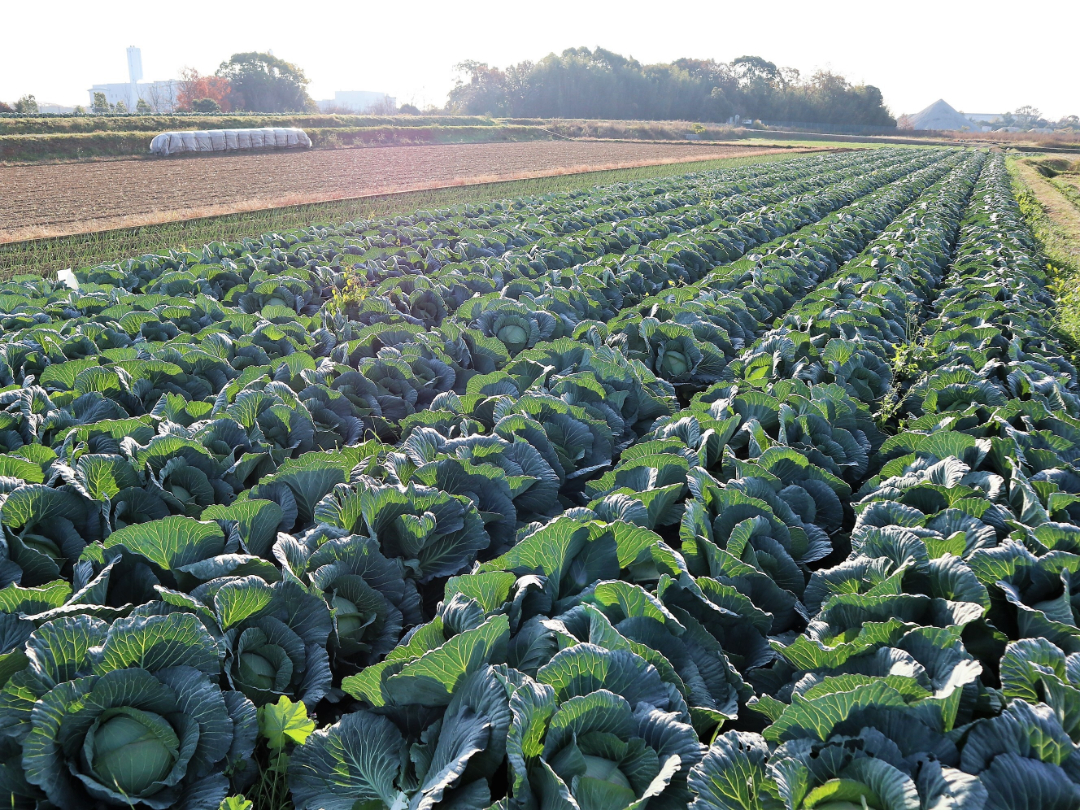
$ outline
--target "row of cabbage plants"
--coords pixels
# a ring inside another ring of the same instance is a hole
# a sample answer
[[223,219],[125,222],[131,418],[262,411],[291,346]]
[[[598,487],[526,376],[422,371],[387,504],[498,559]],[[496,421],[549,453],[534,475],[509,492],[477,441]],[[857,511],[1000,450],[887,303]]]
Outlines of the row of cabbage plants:
[[[175,584],[178,594],[220,574],[261,574],[266,581],[280,580],[271,549],[275,529],[311,524],[320,486],[340,481],[365,456],[364,452],[307,457],[300,466],[316,469],[324,484],[292,490],[284,482],[295,478],[284,464],[275,480],[263,482],[269,498],[261,500],[249,484],[315,445],[296,396],[277,387],[289,402],[252,395],[264,386],[252,384],[232,413],[246,417],[215,419],[203,403],[226,390],[226,383],[249,369],[242,350],[223,364],[220,337],[240,328],[259,334],[258,321],[283,302],[266,302],[258,317],[229,324],[223,316],[252,306],[250,298],[236,310],[204,300],[205,313],[155,292],[157,312],[121,322],[117,291],[85,287],[81,294],[53,290],[52,300],[28,301],[26,283],[9,285],[7,358],[14,384],[5,411],[9,415],[6,469],[15,485],[5,498],[4,513],[10,536],[4,579],[14,581],[5,620],[16,629],[4,647],[10,670],[17,670],[40,640],[62,627],[48,621],[64,615],[129,620],[127,640],[145,638],[156,626],[164,637],[183,636],[185,628],[139,615],[163,610],[156,587]],[[263,634],[249,632],[230,658],[236,676],[276,692],[304,693],[314,704],[327,684],[327,646],[326,609],[295,589],[280,587],[273,608],[258,617]],[[144,794],[159,806],[204,800],[224,789],[222,749],[219,743],[214,766],[187,773],[187,762],[173,763],[168,778],[145,785],[127,779],[118,791],[119,771],[101,777],[106,766],[90,766],[106,786],[82,789],[59,783],[46,792],[59,804],[118,801],[118,795]],[[228,755],[236,767],[243,763],[252,733],[250,706],[229,689],[231,722],[213,701],[218,724],[202,730],[222,737],[232,727],[236,738]],[[118,531],[150,523],[150,545],[161,541],[160,554],[135,552],[136,563],[113,579],[105,547],[125,549]],[[19,772],[16,751],[28,741],[25,712],[10,715],[5,757],[13,795],[36,802],[40,796]],[[454,533],[459,568],[476,546],[491,542],[467,502],[441,493],[435,511],[449,521],[446,509],[466,515],[472,536]],[[253,341],[265,357],[302,357],[304,333],[296,328],[261,333],[271,341]],[[302,604],[317,616],[300,636],[307,648],[298,647],[291,628],[268,624],[270,616],[299,611]],[[177,644],[172,658],[138,662],[148,673],[180,660],[196,669],[211,667],[208,660]],[[238,490],[246,496],[219,525],[231,529],[228,539],[213,524],[186,519],[160,520],[170,513],[212,519],[215,507],[228,505]],[[198,352],[185,352],[179,336],[199,331],[205,319],[216,326]],[[82,634],[97,642],[106,622],[81,619],[60,632]],[[179,572],[183,559],[225,561],[225,569],[191,574]],[[268,660],[280,670],[289,661],[288,687],[266,682]],[[67,675],[109,674],[111,665],[92,666],[79,661]],[[418,578],[429,581],[439,569],[455,565],[432,555],[416,554],[433,562]],[[405,615],[397,632],[387,628],[388,644],[421,616]],[[350,438],[324,431],[318,441],[335,447]],[[311,302],[295,296],[289,326]],[[283,278],[276,287],[277,296],[286,296],[298,279]],[[101,553],[86,552],[85,541],[103,537]],[[415,585],[399,574],[402,592],[416,596]],[[191,687],[206,691],[197,675],[185,670]],[[552,498],[553,493],[538,486],[533,501]],[[24,763],[31,782],[46,778]],[[181,434],[201,420],[208,429]],[[43,626],[39,636],[25,637],[35,623]],[[248,380],[263,382],[267,366]],[[67,320],[61,329],[50,328],[54,318]],[[231,625],[228,621],[214,625],[219,634]],[[158,337],[165,356],[153,352]],[[16,674],[33,681],[29,668]],[[118,669],[131,669],[131,662],[119,661]],[[112,632],[123,633],[125,625],[113,624]],[[174,696],[190,700],[178,686]],[[66,679],[53,672],[45,681]],[[145,608],[132,614],[126,604]],[[338,611],[349,600],[338,596]],[[535,480],[550,483],[542,471]],[[131,725],[117,720],[120,732]],[[12,682],[12,694],[23,687]],[[281,659],[282,648],[293,656]],[[219,652],[228,646],[218,639]]]
[[[711,774],[694,767],[703,753],[695,735],[711,735],[721,724],[738,719],[755,692],[742,676],[771,663],[768,641],[798,627],[804,570],[829,552],[830,537],[750,477],[722,485],[706,469],[727,456],[725,447],[743,419],[733,411],[721,430],[701,429],[680,413],[667,418],[652,435],[628,448],[612,472],[587,484],[589,510],[575,509],[524,536],[504,555],[480,566],[472,576],[452,579],[436,619],[410,636],[408,648],[344,681],[343,688],[367,709],[347,715],[296,755],[293,787],[301,803],[332,807],[363,790],[364,776],[341,770],[341,759],[368,737],[378,736],[400,755],[410,741],[390,729],[403,729],[418,708],[437,711],[446,698],[418,693],[416,676],[432,666],[452,679],[473,677],[446,664],[468,649],[505,658],[519,681],[503,687],[511,708],[510,725],[482,737],[478,750],[500,750],[503,735],[514,788],[507,803],[524,806],[562,800],[570,806],[602,801],[630,805],[643,799],[677,805],[693,800]],[[833,251],[854,255],[876,232],[867,221],[861,242],[837,228],[800,234],[813,245],[801,252],[824,265],[789,263],[803,271],[803,291],[829,270],[822,259]],[[693,534],[693,516],[711,509],[703,535],[736,533],[746,556],[724,537],[711,547],[718,558],[731,549],[735,570],[714,570],[706,538]],[[878,231],[943,170],[911,182],[903,195],[878,199],[891,205],[891,216],[870,206],[860,214],[884,216]],[[760,529],[771,506],[787,521],[775,520],[779,542]],[[480,779],[468,789],[477,791],[496,774],[458,763]],[[659,537],[681,523],[679,554]],[[635,655],[653,665],[649,677],[629,663]],[[399,785],[410,776],[393,766],[389,783]],[[467,609],[474,616],[463,632],[457,611]],[[521,734],[535,740],[527,751],[514,747]],[[497,632],[507,650],[487,647]],[[436,781],[417,789],[443,791],[446,785]],[[612,748],[611,733],[632,744]],[[763,268],[772,261],[768,252],[757,259]],[[447,711],[470,713],[455,701]],[[448,733],[446,715],[435,721]],[[638,765],[639,755],[658,767]],[[647,699],[637,689],[653,691]]]
[[[756,694],[747,706],[770,721],[763,735],[734,731],[720,736],[687,781],[700,807],[821,806],[936,807],[1074,807],[1078,800],[1076,626],[1072,580],[1076,570],[1071,440],[1075,375],[1052,336],[1044,281],[999,160],[989,163],[972,205],[935,321],[913,340],[942,277],[979,164],[974,159],[936,188],[840,276],[789,314],[787,322],[746,353],[735,373],[782,402],[775,440],[753,416],[769,423],[766,401],[752,392],[739,401],[736,387],[706,393],[729,401],[746,439],[729,442],[713,482],[685,473],[671,457],[702,446],[683,440],[717,426],[689,425],[676,414],[656,434],[675,445],[636,444],[596,493],[622,482],[620,514],[646,528],[688,489],[707,509],[684,509],[679,546],[690,573],[730,587],[717,602],[732,611],[721,646],[730,662],[741,661]],[[515,722],[538,734],[534,711],[558,717],[560,697],[600,694],[611,663],[565,659],[566,670],[537,668],[538,686],[511,688],[512,722],[508,755],[524,801],[548,802],[551,790],[580,804],[598,775],[626,789],[623,802],[641,795],[605,770],[618,756],[603,737],[578,716],[572,743],[565,732],[534,746],[532,758],[516,749]],[[691,618],[672,609],[672,584],[649,589],[655,571],[635,581],[635,564],[665,570],[652,552],[617,573],[611,561],[567,612],[524,634],[530,652],[544,633],[555,633],[558,647],[632,649],[677,680],[706,657],[700,647],[681,657],[658,624]],[[855,458],[806,429],[818,414],[795,399],[849,400],[824,412],[842,413],[898,395],[907,430],[887,441],[873,429],[848,431]],[[591,579],[567,580],[554,534],[521,545],[480,572],[544,573],[572,592]],[[811,524],[839,540],[853,501],[857,515],[847,560],[806,577],[796,529]],[[377,714],[398,718],[393,679],[377,669],[350,682]],[[369,732],[373,718],[362,715],[337,727],[342,750]],[[618,724],[613,705],[588,718],[605,730]],[[913,380],[892,380],[891,367],[907,350],[916,354],[898,365]],[[759,642],[748,645],[746,627],[756,612]],[[691,725],[706,711],[686,698]],[[835,474],[813,464],[812,456],[828,459]],[[729,707],[739,702],[728,670]],[[863,489],[853,500],[842,476]],[[673,742],[667,756],[691,757]],[[594,683],[582,690],[581,670],[589,671]],[[510,657],[522,641],[511,631]],[[619,734],[631,735],[629,712]],[[867,480],[870,454],[877,474]]]
[[[1033,790],[1064,807],[1075,789],[1067,643],[1009,614],[1009,591],[961,553],[961,514],[996,526],[972,551],[1019,543],[1037,560],[1066,550],[1072,476],[1064,453],[1074,376],[1050,338],[1044,281],[997,162],[983,171],[946,290],[938,289],[982,156],[888,151],[815,161],[804,177],[779,180],[762,212],[733,185],[664,232],[647,213],[623,234],[563,231],[568,248],[536,240],[472,259],[429,238],[407,259],[369,241],[350,275],[336,236],[224,258],[224,246],[81,272],[78,294],[25,280],[6,285],[0,302],[9,388],[3,397],[4,558],[0,560],[0,788],[15,806],[213,807],[257,778],[257,711],[290,697],[326,727],[292,752],[289,780],[297,807],[414,806],[525,807],[761,806],[1010,807]],[[942,472],[922,444],[962,432],[1002,446],[985,452],[1001,478],[941,479]],[[1037,634],[1061,652],[1055,683],[1005,687],[1006,646]],[[914,485],[910,502],[894,479],[924,473],[946,500],[911,524],[874,503],[922,506],[932,487]],[[887,517],[930,550],[882,552],[859,533]],[[1014,567],[1044,603],[1052,573],[1069,566],[1052,559]],[[1026,728],[1030,744],[966,756],[972,742]],[[870,418],[886,400],[908,429],[885,441]],[[364,283],[338,314],[324,311],[348,274]],[[1028,490],[1047,514],[1041,522],[1014,505]],[[986,283],[976,262],[995,265],[1009,293]],[[637,211],[633,186],[619,190],[621,212]],[[701,176],[691,194],[723,187]],[[1061,625],[1063,606],[1040,606]]]
[[[791,311],[785,320],[731,368],[740,383],[724,387],[717,401],[746,417],[735,451],[720,466],[726,485],[710,492],[716,511],[685,509],[680,549],[691,570],[735,586],[774,619],[769,644],[778,659],[746,674],[757,695],[746,705],[770,721],[762,734],[735,730],[722,735],[690,778],[703,806],[768,807],[775,798],[784,806],[967,807],[1075,807],[1080,800],[1078,758],[1077,558],[1073,427],[1076,423],[1075,372],[1052,334],[1049,297],[1034,245],[1013,199],[1002,160],[989,161],[975,191],[943,290],[940,285],[974,177],[968,170],[942,184],[936,205],[919,203],[857,261]],[[806,381],[814,395],[874,404],[895,396],[903,430],[888,438],[864,429],[854,434],[862,450],[853,457],[796,426],[806,411],[792,394],[806,392],[791,379]],[[855,507],[846,560],[799,577],[790,537],[790,512],[832,534],[834,556]],[[774,624],[782,602],[777,585],[796,606],[795,635]],[[700,419],[682,435],[698,435],[723,412],[699,402]]]
[[[714,202],[745,198],[760,206],[796,192],[801,184],[823,183],[831,172],[860,161],[849,155],[823,155],[804,160],[779,162],[594,189],[450,208],[332,226],[322,225],[230,243],[211,243],[198,253],[175,250],[96,268],[86,278],[129,289],[153,287],[156,292],[169,292],[160,280],[172,272],[194,271],[194,275],[174,277],[166,280],[197,282],[225,269],[250,268],[277,273],[289,268],[352,267],[374,278],[429,272],[446,264],[489,259],[548,240],[597,238],[622,229],[639,230],[644,224],[663,231],[700,225],[700,211]],[[208,295],[220,289],[210,277]]]
[[[627,450],[615,471],[593,488],[592,495],[604,496],[603,503],[592,502],[590,511],[577,515],[578,525],[572,524],[567,514],[523,539],[511,551],[477,570],[477,575],[455,588],[481,588],[484,582],[497,583],[496,574],[514,576],[501,578],[507,588],[521,585],[521,579],[541,573],[545,592],[535,614],[512,612],[507,628],[508,660],[515,671],[535,678],[541,686],[526,681],[526,688],[537,691],[557,677],[570,678],[582,666],[591,672],[589,685],[576,684],[561,694],[543,694],[545,716],[537,720],[524,713],[538,736],[561,700],[582,698],[582,689],[591,697],[606,689],[606,668],[611,665],[602,652],[630,648],[652,663],[676,690],[682,704],[651,697],[652,707],[659,705],[665,714],[676,714],[684,724],[667,726],[667,732],[680,741],[660,750],[673,774],[657,783],[658,772],[646,771],[654,781],[623,784],[619,773],[611,773],[611,759],[619,756],[606,750],[603,739],[570,745],[570,751],[558,751],[568,740],[551,742],[559,756],[589,757],[588,764],[596,767],[579,774],[566,769],[553,784],[544,778],[546,745],[521,761],[514,750],[507,750],[511,762],[523,770],[515,775],[519,790],[514,799],[525,803],[553,800],[548,792],[568,792],[571,801],[588,803],[593,779],[603,773],[605,796],[622,795],[614,801],[643,799],[633,791],[656,791],[659,801],[684,802],[688,799],[686,770],[694,759],[693,746],[683,747],[692,738],[687,725],[708,733],[725,720],[738,716],[740,701],[751,693],[739,674],[740,663],[749,672],[770,661],[765,636],[784,627],[757,623],[756,633],[746,633],[746,617],[730,613],[728,622],[710,616],[701,603],[668,580],[683,575],[696,585],[710,580],[706,566],[696,581],[668,547],[645,549],[642,528],[659,528],[676,523],[688,491],[690,462],[676,454],[675,443],[643,442]],[[318,806],[356,793],[356,781],[334,784],[325,773],[341,774],[340,762],[326,753],[346,752],[379,729],[390,729],[372,716],[389,716],[400,729],[417,702],[413,695],[410,662],[438,661],[460,634],[443,630],[413,645],[411,653],[368,668],[342,685],[351,694],[376,710],[349,715],[297,758],[297,790],[300,798]],[[633,719],[630,708],[637,703],[637,694],[623,696],[630,702],[621,722],[619,705],[597,708],[590,721],[602,727],[615,723],[623,735],[646,734],[644,717]],[[821,556],[829,543],[822,532],[808,544],[809,527],[788,511],[792,536],[803,532],[794,552],[788,536],[787,552],[810,554],[798,562],[806,564]],[[501,593],[502,606],[473,611],[476,623],[470,628],[479,637],[492,633],[486,619],[499,614],[512,593]],[[677,614],[683,628],[662,632],[643,619],[656,618],[677,605],[689,612]],[[589,537],[584,518],[608,517],[616,529],[611,536]],[[728,516],[751,503],[769,509],[761,501],[739,500],[729,504]],[[703,636],[692,640],[682,637],[686,625],[697,626]],[[460,594],[451,589],[454,596],[440,610],[453,611]],[[712,660],[711,677],[703,678],[699,666]],[[809,279],[820,278],[821,269],[804,266]],[[550,659],[552,649],[575,648],[577,654],[559,653]],[[685,422],[663,436],[668,439],[686,429]],[[771,605],[781,613],[799,601],[793,597],[787,605]],[[660,611],[650,617],[649,596]],[[701,566],[702,553],[695,559],[687,555],[687,562]],[[813,256],[821,258],[823,245],[815,245]],[[586,657],[585,649],[595,645],[601,649]],[[594,616],[585,605],[598,609],[604,616]],[[686,556],[690,547],[685,537],[681,548]],[[712,580],[711,585],[730,585],[730,581]],[[757,636],[759,644],[747,643],[747,636]],[[394,770],[394,784],[401,784],[401,775]],[[489,749],[494,740],[485,737],[483,744]],[[893,215],[904,206],[894,201]],[[644,502],[636,501],[637,492],[644,492]],[[624,792],[614,792],[611,783],[624,788]],[[769,614],[762,610],[756,614],[764,620]],[[577,730],[591,731],[588,722]],[[522,692],[511,690],[511,701]],[[673,752],[681,754],[681,762],[675,761]],[[626,678],[625,670],[613,683]],[[711,632],[710,645],[702,642]],[[743,580],[753,579],[743,570]],[[626,606],[635,602],[637,610]],[[660,723],[655,715],[649,721]]]
[[451,208],[333,226],[314,226],[285,234],[270,234],[236,243],[211,243],[199,253],[172,251],[98,269],[89,278],[129,288],[144,286],[170,272],[195,270],[194,281],[224,264],[277,272],[288,268],[351,267],[364,273],[368,282],[392,276],[427,273],[446,265],[488,260],[537,245],[550,248],[565,239],[583,242],[609,238],[614,233],[625,240],[625,231],[650,231],[664,235],[712,220],[703,217],[718,203],[713,219],[759,207],[830,182],[834,173],[855,166],[875,165],[882,156],[825,155],[809,158],[664,179],[647,183],[621,184],[596,189]]

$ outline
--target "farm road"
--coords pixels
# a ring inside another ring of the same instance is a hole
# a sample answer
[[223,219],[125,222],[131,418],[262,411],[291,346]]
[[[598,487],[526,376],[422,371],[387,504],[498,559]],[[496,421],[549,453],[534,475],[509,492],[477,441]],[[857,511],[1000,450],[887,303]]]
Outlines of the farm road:
[[806,150],[721,144],[639,143],[608,141],[547,141],[488,144],[466,144],[201,155],[171,158],[0,167],[0,243],[49,236],[67,235],[287,205],[326,201],[377,194],[607,169]]

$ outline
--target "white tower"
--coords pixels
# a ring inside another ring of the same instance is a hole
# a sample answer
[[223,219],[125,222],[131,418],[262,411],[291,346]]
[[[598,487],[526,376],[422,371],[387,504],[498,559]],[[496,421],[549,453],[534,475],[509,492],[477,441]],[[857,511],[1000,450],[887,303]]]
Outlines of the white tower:
[[130,112],[135,112],[139,100],[138,89],[138,83],[143,77],[143,73],[140,48],[130,45],[127,49],[127,58],[130,84],[128,108]]
[[129,79],[132,84],[136,84],[143,79],[143,73],[140,48],[130,45],[127,49],[127,58],[129,75]]

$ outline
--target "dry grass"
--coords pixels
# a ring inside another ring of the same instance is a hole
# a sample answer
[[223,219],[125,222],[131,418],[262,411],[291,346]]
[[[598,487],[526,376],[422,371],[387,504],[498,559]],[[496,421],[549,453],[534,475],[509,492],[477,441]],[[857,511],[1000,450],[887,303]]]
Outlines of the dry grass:
[[1027,132],[1010,133],[1006,132],[950,132],[945,134],[958,141],[977,141],[1010,145],[1015,146],[1031,146],[1049,149],[1060,147],[1070,150],[1080,149],[1080,132],[1031,133]]

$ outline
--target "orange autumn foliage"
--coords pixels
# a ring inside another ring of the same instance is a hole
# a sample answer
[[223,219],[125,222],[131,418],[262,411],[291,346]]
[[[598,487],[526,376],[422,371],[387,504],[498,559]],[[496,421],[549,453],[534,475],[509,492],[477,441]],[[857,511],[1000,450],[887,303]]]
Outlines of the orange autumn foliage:
[[231,85],[229,79],[213,75],[205,76],[200,74],[193,68],[186,68],[181,71],[179,92],[177,97],[178,109],[183,110],[190,110],[192,103],[200,99],[207,98],[215,100],[224,112],[232,111],[232,104],[230,99]]

